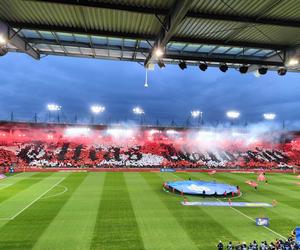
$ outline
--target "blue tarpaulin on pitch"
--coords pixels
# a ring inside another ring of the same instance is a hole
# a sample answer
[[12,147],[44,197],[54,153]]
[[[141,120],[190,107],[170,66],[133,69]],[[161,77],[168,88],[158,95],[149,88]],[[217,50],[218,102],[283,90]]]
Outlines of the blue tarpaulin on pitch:
[[235,186],[230,185],[221,183],[214,182],[200,181],[196,181],[189,180],[185,181],[181,181],[167,182],[167,185],[171,188],[173,188],[178,191],[187,194],[194,194],[199,195],[203,194],[204,190],[206,195],[214,195],[215,193],[218,195],[222,195],[226,192],[228,194],[233,192],[236,193],[238,192],[237,187]]

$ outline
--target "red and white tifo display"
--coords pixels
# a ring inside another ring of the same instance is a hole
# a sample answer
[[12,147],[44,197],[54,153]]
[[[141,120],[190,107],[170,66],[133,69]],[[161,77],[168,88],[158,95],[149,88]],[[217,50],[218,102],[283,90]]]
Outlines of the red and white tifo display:
[[1,122],[0,127],[0,166],[5,167],[11,166],[18,167],[76,168],[80,167],[99,168],[107,167],[112,168],[118,167],[147,168],[154,168],[169,167],[176,168],[245,169],[263,168],[268,169],[297,168],[300,163],[300,134],[294,132],[284,133],[279,131],[269,132],[239,131],[231,129],[224,130],[194,129],[177,129],[133,126],[86,126],[59,124],[19,123]]

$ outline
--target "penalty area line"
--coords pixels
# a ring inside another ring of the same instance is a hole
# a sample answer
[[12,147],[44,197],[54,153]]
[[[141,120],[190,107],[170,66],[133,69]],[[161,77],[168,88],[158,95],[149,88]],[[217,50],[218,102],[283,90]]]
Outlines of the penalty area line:
[[65,180],[65,177],[62,178],[56,183],[44,192],[31,202],[18,212],[14,215],[12,217],[4,218],[0,218],[0,220],[12,220],[14,219],[24,211],[32,205],[39,200],[46,194],[58,185],[64,180]]

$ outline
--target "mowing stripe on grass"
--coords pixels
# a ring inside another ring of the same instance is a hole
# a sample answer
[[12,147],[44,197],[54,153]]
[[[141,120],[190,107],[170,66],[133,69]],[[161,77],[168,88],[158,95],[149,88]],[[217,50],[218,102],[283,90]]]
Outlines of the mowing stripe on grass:
[[[266,239],[274,240],[274,238],[279,236],[285,240],[285,237],[271,229],[270,228],[258,227],[255,224],[255,220],[246,214],[240,211],[243,210],[258,210],[255,208],[244,208],[238,209],[230,207],[223,208],[219,208],[203,208],[209,213],[214,210],[214,217],[221,221],[222,221],[222,216],[229,218],[228,223],[229,226],[228,229],[231,233],[239,237],[240,241],[250,240],[251,242],[253,239],[268,240]],[[192,177],[194,179],[207,180],[212,179],[216,180],[220,182],[229,183],[237,185],[237,182],[232,180],[230,182],[226,181],[225,182],[227,174],[222,178],[220,178],[220,175],[215,175],[211,177],[205,173],[188,173],[190,174],[182,173],[176,173],[175,176],[181,178],[188,179],[188,177]],[[247,218],[247,220],[244,219],[242,220],[234,214],[237,213],[241,215],[245,218]],[[216,199],[212,197],[204,199],[208,200]],[[248,220],[253,221],[250,224]],[[199,200],[204,198],[198,197]],[[265,231],[266,228],[269,232]],[[256,235],[260,235],[257,238]],[[230,210],[235,212],[230,212]]]
[[21,172],[23,173],[19,173],[14,175],[7,176],[6,178],[2,179],[0,179],[0,184],[3,184],[7,182],[11,183],[15,183],[23,179],[29,178],[31,176],[37,173],[31,172]]
[[[295,218],[299,217],[300,200],[294,195],[290,194],[288,190],[282,192],[281,186],[277,184],[278,185],[270,184],[262,184],[258,186],[258,191],[254,191],[250,186],[241,183],[246,190],[250,190],[243,198],[245,199],[254,196],[260,201],[267,201],[272,202],[273,199],[277,200],[280,205],[276,207],[276,210],[272,209],[274,211],[279,212],[279,215],[291,220],[295,219]],[[233,179],[237,183],[245,181],[247,179],[243,176],[237,176],[231,175],[226,175],[226,178]],[[285,213],[285,211],[281,211],[280,212],[281,208],[288,209],[289,213]],[[283,180],[284,176],[277,177]]]
[[103,192],[99,206],[93,237],[91,245],[91,249],[117,249],[115,250],[137,249],[142,250],[144,248],[140,233],[130,200],[126,184],[123,173],[106,173]]
[[22,213],[36,202],[58,185],[66,178],[64,177],[62,178],[51,186],[36,198],[32,201],[19,211],[11,217],[10,216],[10,220],[13,220],[14,219]]
[[[164,181],[174,179],[176,176],[170,173],[140,173],[144,178],[152,188],[152,189],[166,206],[176,219],[182,228],[185,230],[189,237],[199,249],[210,249],[214,248],[216,243],[220,240],[226,241],[235,239],[239,239],[229,231],[226,226],[227,221],[219,220],[215,218],[213,213],[209,213],[208,211],[203,208],[197,207],[186,207],[181,205],[182,197],[174,196],[168,194],[162,190],[162,185]],[[211,208],[212,211],[215,208]]]
[[[224,208],[216,208],[221,210],[223,215],[226,211],[231,209],[234,213],[238,213],[252,222],[250,225],[246,220],[242,220],[244,221],[232,219],[231,228],[230,226],[228,230],[239,237],[242,242],[247,240],[252,241],[253,239],[260,240],[274,240],[274,238],[279,236],[284,239],[285,237],[278,233],[273,230],[266,227],[256,227],[254,219],[247,215],[249,211],[259,211],[261,208],[244,208],[238,209],[231,207]],[[228,182],[227,178],[227,174],[221,179],[219,174],[212,177],[204,173],[193,173],[189,176],[194,177],[202,180],[204,179],[209,180],[213,179],[225,183],[230,183],[233,185],[238,185],[237,181],[231,180]],[[228,214],[228,218],[236,218],[235,214]],[[271,234],[263,229],[266,229],[272,233]],[[247,211],[247,214],[243,212],[240,210]],[[216,198],[205,198],[208,199],[214,199]],[[220,199],[216,199],[216,200],[220,201]],[[202,199],[201,197],[197,199]],[[237,224],[233,223],[237,222]]]
[[[11,198],[19,193],[23,192],[27,189],[31,187],[33,185],[41,181],[43,179],[37,178],[33,178],[36,176],[40,177],[40,174],[34,174],[30,173],[28,176],[27,172],[25,176],[25,174],[20,177],[16,178],[14,175],[14,177],[10,177],[4,182],[1,181],[0,183],[11,184],[11,185],[4,187],[6,188],[1,189],[0,196],[0,204],[6,200]],[[52,173],[47,173],[46,176],[48,176],[52,175]],[[3,217],[3,214],[0,214],[0,217]],[[33,177],[29,179],[28,177]]]
[[[258,227],[260,228],[255,227],[251,232],[256,232],[262,228],[267,230],[271,232],[273,236],[262,234],[264,233],[259,233],[257,239],[259,238],[263,240],[270,238],[270,240],[274,240],[278,236],[284,239],[286,238],[282,234],[277,231],[283,231],[282,230],[282,225],[280,226],[280,230],[276,226],[278,220],[282,220],[283,226],[285,228],[292,224],[292,221],[284,219],[281,214],[285,212],[278,213],[278,208],[249,208],[245,207],[243,208],[230,208],[234,211],[254,222],[256,221],[252,218],[261,217],[270,217],[272,226],[273,229],[265,227]],[[240,186],[244,191],[243,195],[239,200],[254,202],[261,201],[267,201],[271,202],[273,200],[269,197],[265,197],[266,193],[260,195],[260,191],[256,191],[251,187],[244,182],[245,179],[249,179],[249,175],[245,176],[240,174],[235,174],[222,173],[214,175],[212,178],[220,182],[224,182],[229,183]],[[192,174],[192,176],[203,179],[208,176],[201,177],[201,174]],[[288,234],[291,229],[289,229],[287,234]],[[251,233],[248,234],[250,237]]]
[[[236,183],[240,184],[242,190],[245,190],[244,195],[240,198],[246,201],[267,201],[272,202],[273,199],[276,199],[279,203],[273,208],[248,209],[246,208],[239,209],[243,211],[247,211],[247,215],[251,216],[252,218],[259,217],[269,217],[271,220],[271,226],[274,231],[279,232],[283,235],[289,235],[291,230],[297,226],[297,223],[300,219],[300,215],[299,211],[300,207],[300,202],[295,202],[293,197],[287,197],[281,192],[276,192],[276,190],[280,189],[280,185],[273,185],[271,188],[270,184],[263,184],[259,186],[258,191],[254,191],[252,187],[250,187],[244,183],[246,177],[239,175],[234,175],[230,174],[230,175],[221,176],[220,178],[225,178]],[[272,181],[275,178],[283,179],[285,175],[278,175],[272,177]],[[275,191],[266,190],[270,188]],[[288,205],[291,203],[294,205],[292,206]],[[271,192],[272,196],[269,196]]]
[[151,186],[141,177],[140,173],[124,173],[130,197],[131,202],[133,206],[135,215],[139,226],[145,249],[170,249],[174,250],[189,249],[198,249],[194,243],[189,237],[173,215],[153,190]]
[[[55,199],[41,199],[34,203],[30,208],[25,210],[21,215],[12,220],[8,222],[1,228],[0,241],[0,249],[15,249],[13,250],[22,249],[31,249],[35,244],[51,222],[56,216],[60,210],[68,200],[76,189],[84,179],[87,175],[84,173],[55,173],[54,176],[58,177],[66,177],[64,181],[62,181],[62,185],[67,186],[69,191],[60,196],[55,197]],[[43,248],[47,250],[47,245]],[[60,234],[64,232],[56,232]]]
[[[102,192],[105,174],[93,173],[88,173],[88,175],[76,190],[48,227],[35,245],[33,249],[42,249],[46,248],[51,249],[62,249],[66,250],[85,249],[89,249],[92,238],[94,228],[99,204]],[[51,197],[54,201],[57,197]],[[46,199],[51,199],[50,197]]]
[[[247,218],[252,221],[255,222],[255,219],[252,218],[247,215],[239,210],[233,207],[230,207],[231,209]],[[268,230],[274,234],[278,236],[282,239],[286,240],[287,238],[271,229],[269,227],[263,226],[263,229],[264,227],[267,231]]]

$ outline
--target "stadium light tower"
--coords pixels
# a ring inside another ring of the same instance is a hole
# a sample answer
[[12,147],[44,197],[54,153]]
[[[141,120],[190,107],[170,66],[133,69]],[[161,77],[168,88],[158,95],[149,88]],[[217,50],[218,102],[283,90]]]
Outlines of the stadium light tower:
[[276,118],[276,114],[274,113],[264,113],[263,116],[265,120],[274,120]]
[[192,110],[191,113],[191,117],[196,119],[197,117],[198,119],[198,128],[200,125],[200,121],[202,120],[203,116],[203,112],[202,112],[199,110]]
[[234,120],[237,120],[240,116],[240,112],[233,110],[228,111],[226,112],[226,116],[231,120],[231,125],[233,125]]
[[143,115],[145,115],[145,113],[143,109],[139,107],[134,107],[133,110],[132,110],[135,115],[140,116],[140,122],[142,126],[143,119]]
[[91,122],[93,125],[94,121],[94,115],[99,115],[99,114],[104,112],[105,111],[105,107],[100,105],[92,105],[90,108],[92,114],[91,117]]
[[57,112],[57,120],[58,124],[60,122],[60,118],[59,113],[60,112],[62,108],[61,106],[54,103],[49,103],[51,104],[47,104],[47,108],[49,112],[49,123],[51,119],[51,113]]

